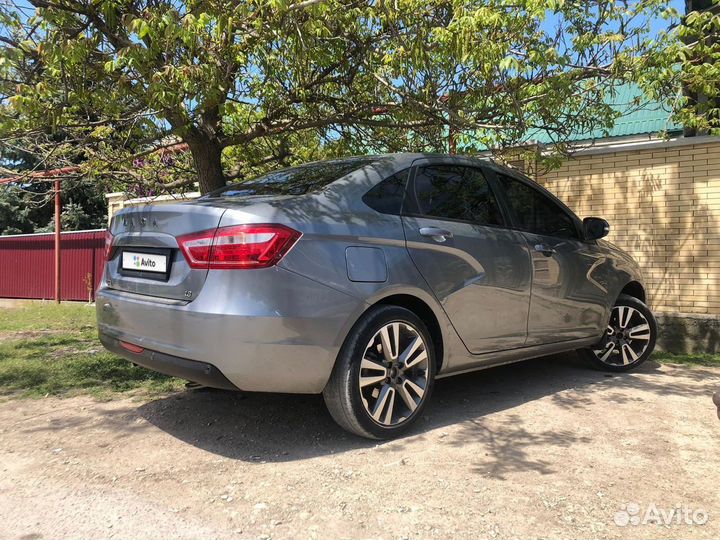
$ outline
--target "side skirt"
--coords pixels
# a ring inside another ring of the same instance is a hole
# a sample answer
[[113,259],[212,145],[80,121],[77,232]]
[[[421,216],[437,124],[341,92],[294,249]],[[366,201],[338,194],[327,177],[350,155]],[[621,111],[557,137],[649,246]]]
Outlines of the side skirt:
[[580,349],[590,347],[598,342],[599,337],[593,337],[555,343],[538,345],[502,351],[498,351],[469,356],[453,363],[457,368],[447,371],[443,371],[436,375],[436,379],[489,368],[512,363]]

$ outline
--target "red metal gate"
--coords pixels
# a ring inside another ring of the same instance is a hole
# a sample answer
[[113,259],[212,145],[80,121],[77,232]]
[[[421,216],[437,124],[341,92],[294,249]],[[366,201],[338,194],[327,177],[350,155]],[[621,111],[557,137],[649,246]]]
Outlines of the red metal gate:
[[[50,234],[0,236],[0,298],[54,299],[54,234]],[[104,230],[65,232],[61,233],[61,300],[89,301],[94,299],[94,294],[102,275],[103,268]]]

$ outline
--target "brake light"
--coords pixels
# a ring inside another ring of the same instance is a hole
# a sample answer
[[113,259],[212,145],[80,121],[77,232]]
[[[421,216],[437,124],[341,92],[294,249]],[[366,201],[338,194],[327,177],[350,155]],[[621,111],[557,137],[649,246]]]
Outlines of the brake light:
[[263,268],[275,265],[290,249],[300,237],[301,233],[283,225],[275,224],[254,224],[225,227],[178,237],[178,244],[191,268],[216,269],[240,269]]
[[107,229],[105,234],[104,249],[104,255],[106,261],[110,260],[112,254],[113,244],[113,235]]

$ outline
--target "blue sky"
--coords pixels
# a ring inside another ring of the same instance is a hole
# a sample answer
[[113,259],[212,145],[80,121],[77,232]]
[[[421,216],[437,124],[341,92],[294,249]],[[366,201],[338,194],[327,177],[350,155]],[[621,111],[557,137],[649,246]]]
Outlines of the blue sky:
[[[668,21],[661,19],[655,19],[657,20],[650,21],[651,25],[651,33],[656,34],[660,31],[667,28]],[[668,1],[668,6],[676,9],[680,14],[684,13],[685,8],[685,4],[684,0],[674,0],[669,2]]]
[[[670,21],[660,18],[653,18],[644,22],[649,23],[650,35],[655,36],[660,32],[668,28]],[[667,2],[667,6],[674,8],[681,14],[683,14],[685,9],[685,0],[672,0]],[[543,22],[542,27],[549,30],[554,27],[556,20],[550,13],[550,16]]]

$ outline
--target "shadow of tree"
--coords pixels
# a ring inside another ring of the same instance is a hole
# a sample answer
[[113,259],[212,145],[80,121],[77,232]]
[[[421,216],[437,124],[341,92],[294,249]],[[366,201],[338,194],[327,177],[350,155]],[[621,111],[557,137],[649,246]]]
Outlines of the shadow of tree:
[[600,390],[610,388],[618,389],[608,397],[613,403],[620,404],[643,399],[620,394],[620,389],[640,390],[658,395],[693,396],[707,392],[710,408],[713,385],[720,386],[717,369],[684,368],[682,380],[674,378],[653,362],[648,362],[634,373],[614,375],[590,369],[576,354],[566,354],[491,369],[437,381],[434,394],[422,418],[406,437],[390,442],[369,441],[347,434],[336,425],[325,408],[321,396],[262,394],[243,394],[220,391],[186,391],[144,404],[138,408],[138,414],[152,425],[189,444],[215,454],[242,461],[285,462],[373,447],[392,453],[405,448],[415,438],[425,439],[430,431],[447,426],[460,425],[456,432],[442,443],[454,445],[477,445],[485,451],[485,458],[475,466],[479,473],[501,478],[510,471],[534,470],[542,474],[553,473],[549,461],[531,457],[531,448],[549,446],[563,448],[571,445],[591,443],[588,436],[550,427],[529,430],[522,415],[514,414],[499,424],[487,420],[496,412],[510,410],[524,403],[551,396],[552,405],[569,411],[596,406],[590,396]]
[[590,443],[591,439],[586,436],[580,436],[569,430],[548,430],[540,432],[531,431],[523,426],[523,419],[518,415],[514,414],[499,424],[490,425],[483,419],[472,419],[462,424],[462,439],[481,442],[486,449],[485,460],[475,464],[473,472],[502,480],[511,472],[530,470],[545,475],[555,472],[551,460],[531,457],[530,449],[547,446],[566,448],[573,445]]

